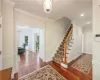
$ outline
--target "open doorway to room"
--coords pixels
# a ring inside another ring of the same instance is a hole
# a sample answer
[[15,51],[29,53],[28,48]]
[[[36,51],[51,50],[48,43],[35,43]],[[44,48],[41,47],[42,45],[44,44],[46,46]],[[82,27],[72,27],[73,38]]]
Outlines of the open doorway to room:
[[1,20],[2,20],[0,16],[0,69],[1,71],[2,69],[2,52],[1,54],[2,50],[2,29],[1,25],[2,21]]
[[34,35],[34,39],[35,39],[34,41],[35,45],[34,43],[35,48],[34,46],[35,49],[35,53],[36,51],[38,54],[39,50],[39,36],[40,38],[39,33],[35,33]]
[[32,72],[37,69],[37,68],[41,66],[40,63],[41,57],[42,59],[44,58],[40,55],[44,55],[44,47],[43,49],[44,43],[43,45],[44,41],[44,36],[43,36],[44,34],[40,32],[43,31],[42,29],[29,27],[30,26],[17,25],[17,32],[16,30],[17,34],[17,60],[18,66],[17,64],[18,68],[18,76],[19,78],[27,74]]

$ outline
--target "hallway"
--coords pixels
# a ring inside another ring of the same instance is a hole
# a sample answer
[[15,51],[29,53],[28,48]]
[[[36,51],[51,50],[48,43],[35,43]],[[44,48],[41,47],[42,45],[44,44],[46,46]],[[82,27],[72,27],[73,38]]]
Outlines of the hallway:
[[[75,60],[73,61],[69,64],[69,68],[67,69],[66,69],[62,67],[58,64],[52,61],[48,62],[49,63],[44,62],[39,58],[37,53],[33,53],[29,51],[27,51],[26,54],[20,56],[19,68],[18,72],[18,78],[22,78],[21,77],[33,72],[41,68],[42,67],[43,67],[49,64],[51,66],[56,70],[63,76],[67,79],[70,80],[92,80],[92,68],[89,73],[90,74],[86,74],[81,72],[80,71],[73,68],[72,67],[71,65],[75,63],[77,61],[82,58],[82,56],[86,55],[84,54],[82,55]],[[17,75],[17,74],[15,75],[16,77]]]

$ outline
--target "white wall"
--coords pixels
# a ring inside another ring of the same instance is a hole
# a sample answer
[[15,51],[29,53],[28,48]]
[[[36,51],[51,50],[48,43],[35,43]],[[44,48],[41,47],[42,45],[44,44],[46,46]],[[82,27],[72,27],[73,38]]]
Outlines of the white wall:
[[19,45],[19,47],[23,47],[23,43],[25,43],[25,36],[28,36],[28,46],[29,50],[32,50],[32,30],[30,29],[26,29],[24,30],[20,30]]
[[68,28],[71,24],[71,21],[70,20],[66,18],[61,18],[63,19],[60,19],[56,21],[52,22],[48,22],[46,28],[46,34],[45,32],[46,36],[46,56],[45,54],[46,58],[46,61],[50,61],[54,55],[54,54],[58,48],[66,33]]
[[96,34],[100,34],[100,5],[99,7],[100,3],[100,0],[93,0],[93,47],[92,45],[93,49],[92,47],[93,51],[93,80],[100,80],[100,42],[99,42],[95,40],[95,36]]
[[43,58],[45,62],[45,53],[44,55],[45,51],[45,31],[42,29],[40,29],[40,33],[39,46],[39,55],[42,60]]
[[82,28],[74,23],[73,24],[73,37],[74,41],[73,41],[71,53],[69,54],[68,61],[69,62],[73,60],[82,54]]
[[[27,29],[18,29],[17,32],[17,39],[18,47],[23,47],[23,43],[25,43],[25,36],[28,36],[28,49],[34,52],[35,52],[35,34],[38,34],[39,33],[39,29],[37,28],[31,28]],[[17,27],[18,27],[18,26],[17,25]],[[23,27],[24,27],[24,26],[23,25]]]
[[32,28],[32,42],[33,46],[32,44],[32,49],[35,53],[36,51],[36,45],[37,35],[40,36],[40,29],[38,28]]
[[[2,25],[1,27],[2,23],[2,18],[0,16],[0,51],[2,51]],[[2,53],[0,56],[0,71],[2,68]]]
[[84,48],[83,46],[84,50],[83,48],[84,51],[83,52],[88,54],[92,54],[92,38],[93,40],[92,33],[92,26],[86,25],[88,26],[84,26],[83,29],[84,41]]

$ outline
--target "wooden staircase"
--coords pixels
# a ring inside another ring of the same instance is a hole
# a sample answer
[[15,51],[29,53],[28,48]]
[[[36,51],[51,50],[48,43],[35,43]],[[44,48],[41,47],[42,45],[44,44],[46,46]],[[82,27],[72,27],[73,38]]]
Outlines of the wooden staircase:
[[57,50],[53,58],[53,61],[61,65],[61,63],[65,64],[69,63],[67,61],[67,58],[70,53],[70,52],[73,42],[74,39],[72,39],[72,35],[73,25],[71,23],[71,25],[67,31],[66,35],[64,36],[63,40]]

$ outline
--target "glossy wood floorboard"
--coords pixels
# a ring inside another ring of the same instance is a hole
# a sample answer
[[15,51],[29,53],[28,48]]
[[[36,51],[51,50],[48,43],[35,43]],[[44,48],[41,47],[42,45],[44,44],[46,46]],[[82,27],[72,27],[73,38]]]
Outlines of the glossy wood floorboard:
[[[67,70],[71,72],[80,78],[80,80],[92,80],[92,68],[89,73],[89,74],[82,73],[82,72],[75,69],[70,66],[73,64],[83,56],[85,55],[85,53],[83,54],[74,60],[70,63],[69,62],[69,66]],[[92,62],[92,61],[91,60],[91,62]]]
[[66,69],[62,67],[58,64],[52,61],[47,63],[54,68],[63,76],[68,80],[81,80],[71,72]]
[[69,68],[67,69],[66,69],[62,67],[58,64],[52,61],[48,62],[49,63],[44,62],[39,58],[37,53],[28,52],[28,55],[26,54],[20,56],[19,69],[18,73],[15,74],[14,80],[18,80],[18,76],[19,78],[28,74],[38,69],[39,69],[44,66],[49,65],[53,67],[55,69],[63,76],[68,80],[92,80],[92,68],[89,74],[87,75],[71,67],[72,64],[74,63],[83,56],[84,55],[82,55],[73,61],[69,64]]
[[39,57],[37,53],[34,53],[30,51],[26,51],[26,53],[20,56],[20,62],[17,64],[19,64],[18,69],[18,76],[19,78],[28,74],[48,64],[44,62],[39,58]]

